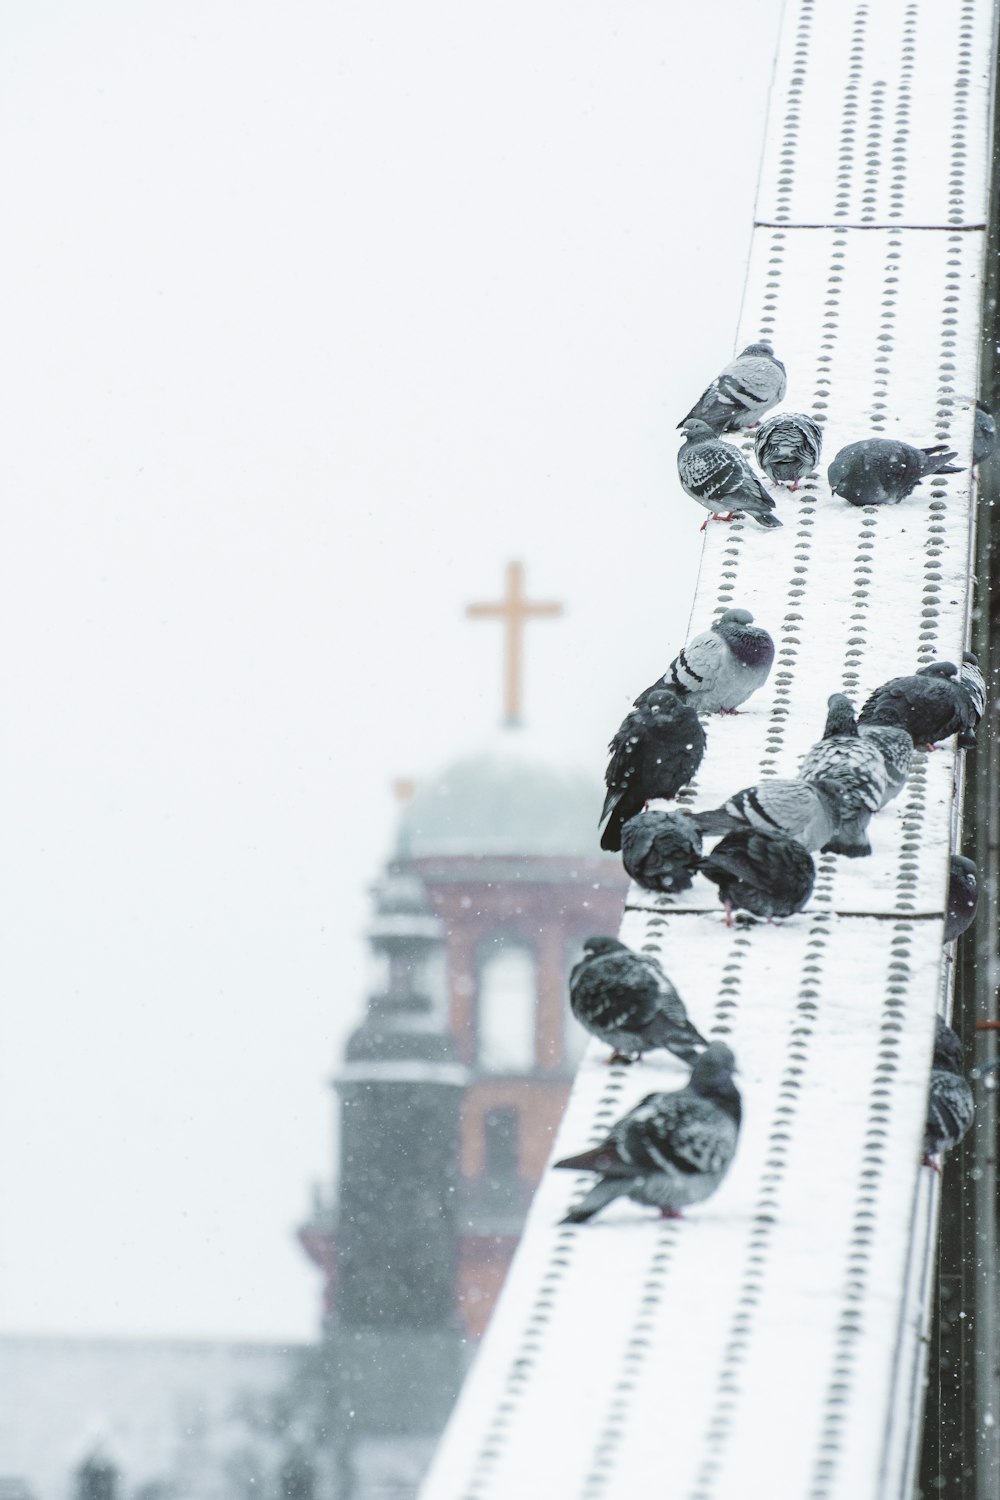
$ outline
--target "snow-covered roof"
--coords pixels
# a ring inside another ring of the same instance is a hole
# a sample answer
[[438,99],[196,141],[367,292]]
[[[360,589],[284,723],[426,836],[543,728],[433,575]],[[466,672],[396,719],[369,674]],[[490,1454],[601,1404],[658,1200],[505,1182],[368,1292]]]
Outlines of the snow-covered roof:
[[[517,1494],[555,1500],[627,1500],[650,1493],[686,1500],[902,1500],[913,1493],[938,1182],[920,1163],[935,1016],[951,1002],[942,944],[946,861],[956,833],[964,766],[954,747],[919,756],[905,793],[871,823],[872,858],[817,857],[817,890],[804,912],[780,925],[726,929],[714,888],[700,880],[676,902],[631,889],[621,935],[633,948],[659,954],[700,1030],[731,1042],[739,1065],[745,1120],[734,1166],[717,1194],[678,1224],[619,1201],[588,1226],[559,1224],[585,1180],[562,1170],[543,1177],[500,1303],[422,1493],[423,1500],[502,1500]],[[778,656],[769,682],[737,719],[710,722],[708,755],[683,803],[710,808],[763,775],[794,776],[800,755],[822,734],[827,695],[842,689],[858,704],[880,681],[940,658],[959,660],[967,637],[974,513],[970,460],[983,290],[994,8],[988,0],[964,0],[960,8],[913,0],[846,6],[789,0],[783,21],[745,300],[735,348],[766,338],[789,369],[785,409],[812,412],[825,428],[823,465],[798,496],[777,497],[783,530],[762,531],[750,519],[708,526],[692,621],[699,629],[725,608],[744,606],[775,635]],[[873,434],[954,446],[964,470],[928,481],[898,507],[858,510],[829,495],[825,468],[842,444]],[[552,1158],[582,1151],[646,1093],[683,1084],[687,1071],[667,1056],[611,1069],[594,1043],[579,1073]],[[678,489],[669,524],[682,524],[694,508]],[[712,77],[724,92],[722,52]]]

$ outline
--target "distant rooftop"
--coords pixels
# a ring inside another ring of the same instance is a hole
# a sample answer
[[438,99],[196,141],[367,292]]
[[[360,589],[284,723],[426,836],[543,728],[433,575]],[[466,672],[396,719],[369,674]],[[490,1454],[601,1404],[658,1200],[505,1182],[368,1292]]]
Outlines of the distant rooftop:
[[528,735],[516,729],[502,731],[489,746],[455,762],[418,785],[402,815],[399,832],[399,853],[414,859],[463,855],[544,857],[561,856],[599,857],[598,820],[604,792],[597,777],[547,756]]

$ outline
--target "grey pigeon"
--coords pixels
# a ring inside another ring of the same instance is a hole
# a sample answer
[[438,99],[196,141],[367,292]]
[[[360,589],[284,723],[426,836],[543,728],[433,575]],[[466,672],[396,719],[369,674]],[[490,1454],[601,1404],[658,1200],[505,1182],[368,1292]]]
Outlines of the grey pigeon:
[[629,1062],[640,1059],[644,1052],[664,1048],[691,1064],[708,1044],[688,1019],[683,1002],[657,960],[650,955],[637,953],[612,937],[589,937],[584,943],[584,956],[571,970],[569,990],[571,1012],[584,1028],[613,1049],[610,1062]]
[[975,1105],[972,1091],[963,1074],[963,1046],[958,1036],[939,1016],[930,1079],[923,1162],[939,1171],[944,1156],[961,1142],[973,1123]]
[[716,433],[745,429],[757,423],[764,413],[783,399],[787,385],[785,367],[774,355],[772,347],[767,343],[750,344],[728,365],[706,390],[678,427],[683,427],[691,417],[704,422]]
[[703,834],[724,834],[742,827],[766,833],[780,833],[796,840],[806,850],[820,849],[834,837],[840,822],[839,800],[835,789],[822,782],[778,778],[761,780],[757,784],[734,793],[721,808],[693,814],[695,823]]
[[857,506],[900,503],[928,474],[961,472],[960,466],[950,464],[957,454],[942,444],[920,449],[896,439],[870,438],[846,446],[838,452],[827,470],[831,491]]
[[977,867],[971,859],[961,855],[952,855],[950,859],[946,915],[944,933],[944,942],[949,943],[961,936],[971,925],[975,917],[978,901]]
[[605,776],[607,794],[599,822],[606,822],[601,839],[601,848],[613,851],[621,850],[621,826],[653,798],[672,799],[695,775],[704,755],[706,737],[695,710],[683,702],[675,692],[652,691],[644,704],[629,713],[609,745],[610,759]]
[[996,422],[990,408],[980,400],[976,400],[975,407],[973,446],[973,464],[978,465],[991,455],[996,446],[997,438]]
[[908,730],[895,726],[883,725],[859,724],[859,733],[876,745],[882,755],[886,773],[886,784],[881,803],[883,808],[901,792],[907,781],[914,752],[913,742]]
[[799,481],[812,472],[819,460],[822,448],[822,432],[816,422],[806,414],[781,412],[767,419],[756,434],[754,448],[756,459],[762,470],[773,482],[789,485],[793,491],[798,489]]
[[598,1173],[598,1181],[582,1201],[565,1216],[563,1223],[584,1223],[615,1198],[625,1196],[638,1203],[658,1208],[663,1217],[678,1218],[683,1208],[704,1200],[718,1188],[734,1157],[741,1120],[741,1097],[733,1079],[735,1060],[729,1047],[714,1041],[696,1061],[688,1085],[677,1091],[652,1093],[614,1125],[606,1138],[598,1145],[578,1155],[554,1163],[557,1168]]
[[953,662],[936,662],[914,674],[891,679],[877,688],[862,707],[858,720],[860,725],[872,724],[891,725],[904,728],[909,732],[916,747],[932,748],[935,743],[956,734],[967,738],[972,735],[976,722],[975,706],[969,692],[959,679],[958,669]]
[[733,713],[766,681],[773,663],[775,651],[773,639],[767,631],[753,624],[753,615],[745,609],[732,609],[724,612],[711,628],[695,636],[677,655],[662,678],[635,700],[637,706],[642,704],[651,692],[664,688],[672,688],[700,713]]
[[823,781],[835,789],[839,802],[840,820],[834,837],[823,847],[824,851],[855,857],[870,855],[871,849],[866,830],[871,817],[882,805],[887,780],[885,763],[879,747],[859,734],[851,703],[844,695],[837,693],[828,698],[828,712],[823,738],[807,751],[800,767],[800,776],[806,780]]
[[625,871],[645,889],[674,893],[689,889],[702,852],[702,839],[694,821],[684,813],[659,810],[649,810],[637,814],[624,824],[622,830],[622,854]]
[[776,503],[763,487],[739,450],[717,438],[711,427],[699,419],[689,418],[682,425],[687,438],[678,453],[678,473],[685,491],[710,513],[701,530],[711,518],[731,520],[738,514],[746,512],[762,527],[773,528],[782,524],[773,513]]
[[959,671],[959,680],[972,702],[977,718],[977,723],[985,713],[987,693],[985,680],[979,666],[978,657],[972,651],[965,651]]
[[[967,694],[975,712],[975,726],[977,726],[985,711],[987,695],[986,684],[976,655],[970,651],[963,653],[963,660],[958,673],[958,681]],[[961,732],[958,739],[959,746],[963,748],[975,748],[975,735],[973,730],[966,729]]]
[[726,834],[701,864],[701,873],[718,887],[719,897],[725,908],[727,925],[732,925],[732,914],[735,909],[742,909],[762,918],[785,917],[800,911],[809,899],[814,886],[815,868],[811,856],[798,841],[779,833],[763,833],[744,828]]

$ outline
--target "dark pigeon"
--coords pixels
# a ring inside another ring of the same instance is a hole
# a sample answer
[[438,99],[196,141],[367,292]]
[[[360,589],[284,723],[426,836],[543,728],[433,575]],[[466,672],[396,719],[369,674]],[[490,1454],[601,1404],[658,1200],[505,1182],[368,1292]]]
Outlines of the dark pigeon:
[[939,1017],[930,1080],[923,1163],[939,1171],[945,1155],[961,1142],[973,1123],[975,1105],[972,1091],[963,1073],[963,1048],[959,1036]]
[[789,485],[793,491],[798,489],[799,481],[813,471],[819,460],[822,448],[822,432],[816,422],[806,414],[782,412],[770,417],[761,426],[756,436],[754,447],[756,459],[762,470],[773,482]]
[[740,829],[726,834],[701,864],[701,873],[718,887],[719,897],[725,908],[727,925],[731,925],[733,910],[742,909],[762,918],[787,917],[801,910],[813,892],[815,869],[811,856],[798,841],[779,833],[767,834],[748,829]]
[[803,779],[825,783],[836,792],[840,817],[835,836],[822,849],[850,857],[864,857],[872,853],[866,830],[872,815],[882,807],[887,783],[886,767],[880,748],[869,739],[859,734],[851,703],[844,695],[837,693],[828,698],[828,712],[823,738],[809,749],[801,763],[800,774]]
[[976,725],[976,712],[972,698],[959,679],[957,666],[950,662],[936,662],[914,674],[891,679],[876,689],[864,704],[858,717],[859,724],[892,725],[907,729],[915,746],[929,748],[952,735],[971,736]]
[[583,1200],[564,1217],[563,1223],[584,1223],[615,1198],[625,1196],[636,1202],[658,1208],[663,1217],[678,1218],[685,1207],[703,1201],[717,1189],[733,1160],[741,1122],[741,1097],[733,1079],[735,1060],[728,1046],[715,1041],[696,1061],[688,1085],[680,1090],[651,1094],[613,1126],[607,1137],[592,1149],[554,1163],[558,1169],[599,1173],[598,1180]]
[[700,713],[733,713],[767,680],[776,654],[773,639],[767,631],[753,624],[753,615],[745,609],[726,610],[710,629],[695,636],[678,654],[662,678],[635,700],[636,707],[645,702],[651,692],[671,687]]
[[657,960],[649,955],[637,953],[611,937],[590,937],[584,943],[584,956],[573,968],[569,980],[570,1009],[582,1026],[613,1049],[610,1062],[632,1062],[653,1049],[667,1049],[690,1064],[708,1044],[688,1019],[683,1002]]
[[829,466],[828,477],[831,491],[857,506],[900,503],[928,474],[961,472],[961,466],[950,463],[958,454],[943,444],[925,448],[917,448],[895,439],[872,438],[850,444],[840,450]]
[[908,778],[914,752],[913,742],[907,730],[896,726],[863,724],[859,726],[859,733],[876,745],[882,755],[886,773],[886,786],[882,796],[881,807],[884,807],[902,791]]
[[750,344],[728,365],[706,390],[678,427],[683,427],[691,418],[703,422],[716,433],[745,429],[756,424],[765,412],[782,400],[787,386],[785,367],[774,355],[772,347],[767,343]]
[[748,513],[761,527],[772,528],[782,524],[773,513],[776,503],[762,485],[738,449],[720,440],[705,422],[691,417],[682,424],[687,439],[678,452],[678,473],[685,491],[710,513],[703,525],[703,530],[711,518],[732,520],[737,514]]
[[667,690],[651,692],[643,705],[628,714],[609,746],[611,757],[605,775],[607,793],[600,821],[606,821],[600,845],[604,850],[621,850],[621,832],[623,824],[642,809],[647,801],[654,798],[672,799],[695,775],[705,752],[706,737],[695,710],[683,702],[677,694]]
[[950,861],[944,939],[945,944],[954,941],[969,928],[974,920],[978,901],[977,867],[971,859],[961,855],[952,855]]
[[622,854],[625,871],[645,889],[667,893],[676,893],[690,888],[702,851],[702,838],[693,820],[683,813],[658,810],[650,810],[636,814],[624,824],[622,830]]
[[839,800],[834,789],[821,782],[775,779],[761,779],[757,784],[734,793],[721,808],[692,814],[695,822],[703,834],[724,834],[740,828],[748,828],[764,833],[779,833],[794,839],[807,850],[820,849],[834,837],[840,822]]
[[989,407],[978,399],[975,404],[973,443],[973,464],[977,465],[981,463],[993,453],[997,442],[997,431],[995,419]]

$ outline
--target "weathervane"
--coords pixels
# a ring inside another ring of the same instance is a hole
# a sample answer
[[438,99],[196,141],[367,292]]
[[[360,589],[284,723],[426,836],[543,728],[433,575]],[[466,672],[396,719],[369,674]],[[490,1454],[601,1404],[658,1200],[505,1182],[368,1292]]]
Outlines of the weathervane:
[[522,562],[512,561],[507,564],[505,597],[497,602],[469,604],[466,608],[467,617],[475,619],[489,618],[502,620],[504,624],[504,724],[515,727],[521,723],[523,665],[523,630],[525,621],[532,618],[555,617],[564,613],[562,604],[555,602],[533,602],[526,599],[524,592],[524,571]]

